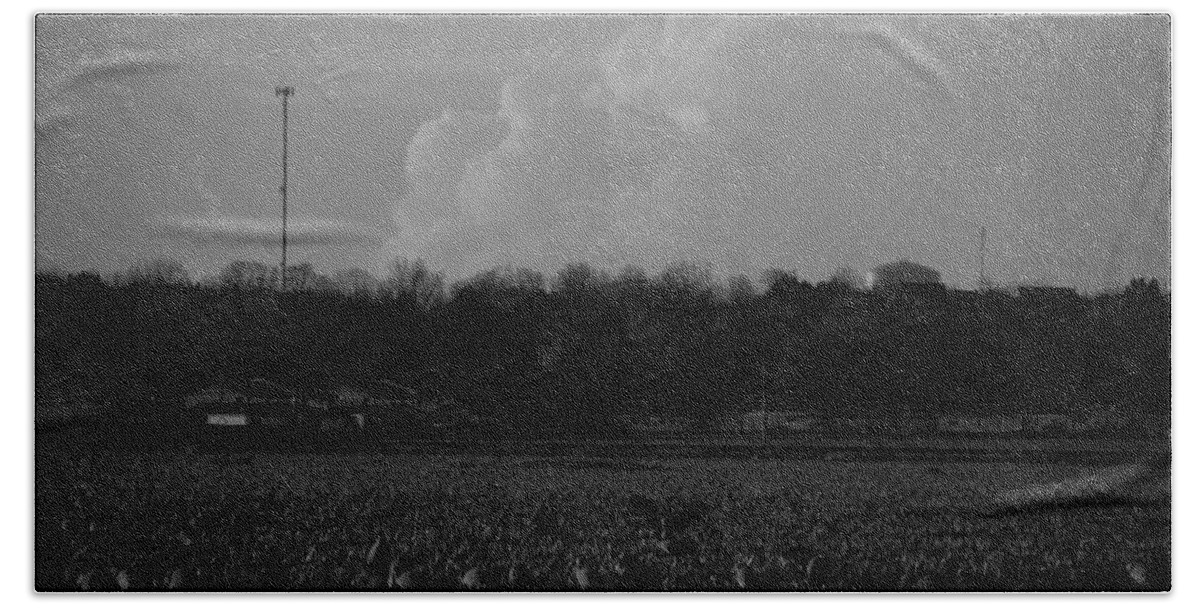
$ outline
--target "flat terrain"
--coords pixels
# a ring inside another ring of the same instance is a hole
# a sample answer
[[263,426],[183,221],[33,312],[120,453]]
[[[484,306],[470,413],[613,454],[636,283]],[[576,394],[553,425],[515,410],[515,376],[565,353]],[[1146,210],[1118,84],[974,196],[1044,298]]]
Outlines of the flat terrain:
[[37,585],[39,589],[341,589],[414,590],[490,589],[557,590],[1164,590],[1170,587],[1170,500],[1165,476],[1145,490],[1108,500],[1023,511],[999,509],[994,497],[1007,490],[1078,476],[1146,453],[1138,446],[1036,452],[1036,445],[976,446],[969,450],[873,445],[826,445],[811,454],[742,449],[738,457],[691,450],[627,446],[614,458],[598,446],[551,444],[530,451],[495,445],[387,453],[122,453],[40,439],[37,460]]

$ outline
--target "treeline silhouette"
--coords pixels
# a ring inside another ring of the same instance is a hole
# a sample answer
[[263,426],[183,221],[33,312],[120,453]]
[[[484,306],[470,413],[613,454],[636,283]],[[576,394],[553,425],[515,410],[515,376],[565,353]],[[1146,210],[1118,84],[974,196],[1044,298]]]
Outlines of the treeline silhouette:
[[528,269],[496,268],[450,286],[419,262],[398,262],[384,281],[357,270],[325,278],[299,266],[281,293],[275,272],[263,264],[234,262],[213,281],[191,282],[179,264],[155,262],[110,280],[91,274],[36,274],[35,387],[37,400],[101,404],[128,410],[177,411],[185,396],[212,386],[234,386],[260,377],[305,395],[386,382],[410,389],[416,399],[468,411],[488,433],[516,435],[538,433],[591,435],[620,433],[622,421],[652,417],[715,425],[733,415],[760,409],[803,411],[814,416],[932,417],[949,414],[1114,412],[1135,420],[1165,419],[1170,409],[1170,297],[1154,281],[1134,280],[1122,292],[1084,296],[1069,290],[959,291],[932,284],[866,290],[838,278],[811,284],[786,271],[769,270],[760,286],[742,276],[719,285],[704,267],[679,263],[654,276],[632,267],[614,276],[583,265],[569,265],[549,279]]

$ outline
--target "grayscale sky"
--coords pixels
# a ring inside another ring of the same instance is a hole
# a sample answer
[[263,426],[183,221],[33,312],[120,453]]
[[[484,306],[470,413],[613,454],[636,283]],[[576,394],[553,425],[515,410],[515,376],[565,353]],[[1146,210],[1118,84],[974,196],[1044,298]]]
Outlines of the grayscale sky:
[[988,230],[987,273],[1002,282],[1065,284],[1090,291],[1150,275],[1170,285],[1171,23],[1163,15],[985,16],[43,16],[36,22],[36,255],[42,269],[120,271],[140,259],[180,259],[196,276],[212,273],[236,258],[277,263],[282,119],[276,84],[295,86],[290,103],[290,259],[328,271],[357,266],[379,273],[393,257],[423,258],[456,279],[503,263],[550,272],[581,260],[614,271],[630,263],[653,271],[679,260],[710,262],[718,275],[784,268],[815,282],[842,265],[864,270],[903,257],[936,267],[950,285],[974,286],[979,270],[979,229]]

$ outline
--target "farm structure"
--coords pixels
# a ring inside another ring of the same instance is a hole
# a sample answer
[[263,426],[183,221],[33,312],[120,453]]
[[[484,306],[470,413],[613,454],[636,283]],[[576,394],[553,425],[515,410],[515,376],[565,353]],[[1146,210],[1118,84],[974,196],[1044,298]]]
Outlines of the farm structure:
[[958,434],[997,435],[1019,433],[1080,433],[1095,430],[1100,423],[1099,419],[1083,419],[1061,414],[994,415],[967,414],[932,417],[881,416],[869,417],[823,417],[799,411],[758,410],[727,418],[722,425],[723,431],[737,435],[769,433],[797,434],[814,432],[838,435],[872,435],[917,436],[936,434]]
[[305,395],[266,380],[257,379],[235,387],[211,387],[185,399],[185,409],[193,420],[197,421],[202,431],[212,434],[230,433],[235,434],[287,434],[301,432],[363,431],[369,418],[363,408],[353,401],[320,395]]
[[1030,414],[1020,415],[944,416],[937,421],[938,430],[943,433],[960,434],[999,434],[1025,432],[1030,433],[1056,432],[1063,433],[1081,433],[1094,430],[1101,424],[1101,420],[1097,418],[1080,419],[1062,414]]
[[335,390],[303,394],[265,380],[255,380],[237,387],[212,387],[186,398],[184,408],[189,418],[199,423],[201,432],[210,435],[306,434],[314,438],[352,434],[415,436],[442,433],[455,428],[463,428],[477,421],[453,401],[419,397],[414,389],[386,382],[376,383],[368,387],[343,386]]
[[265,380],[256,379],[239,386],[229,387],[212,387],[185,398],[185,410],[204,428],[213,431],[248,427],[284,429],[301,427],[307,423],[311,415],[304,400],[295,392]]
[[344,424],[361,431],[369,427],[389,426],[404,420],[405,414],[418,409],[419,403],[415,391],[410,388],[387,382],[381,382],[367,388],[344,386],[314,401],[313,406],[325,414],[324,428],[340,428]]
[[856,417],[832,417],[815,415],[809,412],[761,410],[747,412],[739,416],[728,419],[723,426],[726,431],[738,434],[773,433],[792,434],[815,433],[878,435],[900,435],[911,436],[928,434],[936,428],[935,422],[926,418],[911,418],[898,416]]
[[810,431],[818,429],[821,425],[821,420],[801,412],[781,411],[752,411],[726,421],[725,428],[737,432],[760,432],[770,429],[779,429],[791,431]]

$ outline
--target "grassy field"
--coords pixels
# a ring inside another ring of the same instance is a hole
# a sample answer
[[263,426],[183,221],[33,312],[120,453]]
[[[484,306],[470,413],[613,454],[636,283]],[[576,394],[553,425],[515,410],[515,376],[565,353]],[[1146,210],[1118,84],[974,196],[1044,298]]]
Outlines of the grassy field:
[[996,509],[995,497],[1006,490],[1082,474],[1098,467],[1081,459],[971,459],[901,452],[870,459],[852,451],[839,458],[724,458],[486,454],[117,454],[103,450],[56,449],[42,445],[37,453],[36,576],[38,589],[319,590],[1162,590],[1170,588],[1170,504],[1165,492],[1105,503],[1022,511]]

